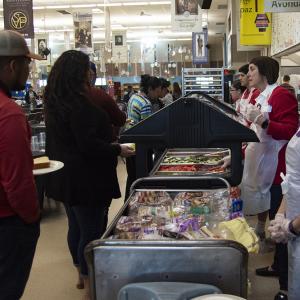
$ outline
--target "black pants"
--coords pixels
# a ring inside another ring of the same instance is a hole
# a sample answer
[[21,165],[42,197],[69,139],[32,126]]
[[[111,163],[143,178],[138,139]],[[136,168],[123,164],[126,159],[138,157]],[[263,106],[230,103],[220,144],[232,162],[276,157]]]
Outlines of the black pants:
[[[274,256],[274,260],[272,266],[272,268],[278,272],[279,274],[279,281],[280,289],[284,290],[288,290],[288,255],[287,244],[280,243],[276,243],[275,251]],[[279,185],[273,185],[271,188],[271,205],[269,213],[269,219],[272,220],[274,219],[277,212],[280,206],[282,199],[282,193],[281,186]]]
[[137,157],[134,156],[126,158],[126,165],[127,175],[126,188],[124,201],[126,201],[128,198],[130,194],[130,188],[132,184],[136,179],[136,158]]
[[39,222],[31,224],[25,224],[19,217],[16,216],[12,217],[0,218],[0,300],[19,300],[23,294],[30,272],[36,247],[40,232]]

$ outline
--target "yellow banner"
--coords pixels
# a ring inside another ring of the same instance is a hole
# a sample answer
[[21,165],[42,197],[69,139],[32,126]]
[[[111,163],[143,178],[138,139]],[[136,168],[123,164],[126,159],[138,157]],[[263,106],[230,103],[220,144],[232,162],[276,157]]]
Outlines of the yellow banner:
[[260,0],[240,0],[240,45],[271,45],[271,34],[272,30],[271,19],[271,13],[264,13],[264,1]]

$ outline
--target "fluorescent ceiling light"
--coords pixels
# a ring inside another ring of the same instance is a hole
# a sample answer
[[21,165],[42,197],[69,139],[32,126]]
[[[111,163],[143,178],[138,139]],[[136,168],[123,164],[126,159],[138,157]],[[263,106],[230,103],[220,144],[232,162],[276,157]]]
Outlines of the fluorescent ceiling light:
[[94,4],[77,4],[79,5],[75,4],[77,5],[71,5],[72,8],[88,8],[95,7],[98,5]]
[[47,7],[43,6],[34,6],[33,9],[36,10],[44,9]]
[[151,1],[150,0],[149,5],[166,5],[171,4],[171,1]]
[[103,14],[104,12],[104,11],[98,8],[93,8],[92,11],[94,13]]
[[123,6],[133,6],[146,5],[149,3],[147,2],[129,2],[127,3],[123,3]]
[[46,9],[57,9],[66,8],[70,8],[70,5],[54,5],[52,6],[46,6]]
[[97,4],[98,7],[109,7],[118,6],[122,6],[122,3],[118,2],[120,3],[109,3],[101,4]]

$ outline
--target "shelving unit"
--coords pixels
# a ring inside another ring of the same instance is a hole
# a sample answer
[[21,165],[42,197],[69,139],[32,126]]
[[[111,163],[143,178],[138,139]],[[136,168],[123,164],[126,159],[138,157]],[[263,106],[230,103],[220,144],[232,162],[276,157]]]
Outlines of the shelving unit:
[[182,68],[182,86],[183,96],[190,92],[199,91],[204,92],[218,100],[224,100],[224,68]]

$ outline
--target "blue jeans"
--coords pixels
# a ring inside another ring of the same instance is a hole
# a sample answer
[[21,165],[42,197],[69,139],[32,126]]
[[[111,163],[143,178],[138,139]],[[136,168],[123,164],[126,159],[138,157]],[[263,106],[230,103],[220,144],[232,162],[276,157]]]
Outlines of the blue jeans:
[[64,204],[68,219],[69,228],[68,231],[68,237],[67,237],[69,249],[73,260],[74,265],[80,267],[80,272],[82,276],[88,276],[88,270],[84,255],[84,250],[87,244],[94,240],[99,239],[105,231],[104,225],[105,221],[105,214],[106,210],[102,203],[100,204],[96,204],[92,206],[87,206],[81,205],[71,206]]
[[16,300],[21,298],[23,294],[30,272],[37,243],[40,233],[40,227],[38,222],[31,224],[26,224],[17,216],[0,218],[0,300]]

